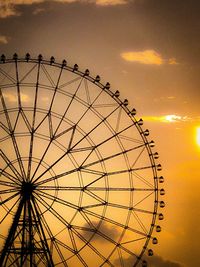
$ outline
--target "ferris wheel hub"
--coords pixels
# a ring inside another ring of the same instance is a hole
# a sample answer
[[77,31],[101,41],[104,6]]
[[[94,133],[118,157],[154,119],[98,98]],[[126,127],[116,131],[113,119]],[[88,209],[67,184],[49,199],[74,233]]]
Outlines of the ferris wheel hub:
[[23,181],[21,187],[21,195],[25,197],[27,199],[31,197],[33,193],[34,189],[35,191],[36,185],[35,187],[34,183],[27,181],[29,182]]

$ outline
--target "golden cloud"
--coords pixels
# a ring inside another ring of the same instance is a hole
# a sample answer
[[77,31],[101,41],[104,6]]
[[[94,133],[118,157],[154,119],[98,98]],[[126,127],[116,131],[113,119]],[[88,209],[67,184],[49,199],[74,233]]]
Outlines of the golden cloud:
[[8,42],[8,38],[6,36],[0,35],[0,43],[5,44],[9,43]]
[[171,65],[177,65],[178,63],[175,58],[171,58],[168,60],[168,64]]
[[[4,93],[3,95],[5,99],[7,99],[8,102],[12,102],[13,103],[18,101],[17,98],[17,96],[12,94],[13,93]],[[30,99],[28,95],[21,93],[20,95],[21,97],[21,101],[24,102],[28,102]]]
[[[44,0],[7,0],[2,2],[1,0],[0,1],[0,18],[6,18],[12,16],[20,16],[21,14],[16,8],[16,6],[21,5],[29,5],[43,3],[46,1]],[[66,3],[67,4],[78,2],[79,3],[88,3],[95,4],[99,6],[112,6],[126,4],[129,2],[126,0],[52,0],[52,2]],[[42,9],[37,9],[37,11],[34,12],[34,14],[37,14],[38,10],[41,10]]]
[[4,2],[6,3],[0,3],[0,18],[4,18],[15,15],[15,16],[18,15],[18,14],[14,8],[14,6],[12,4],[8,3]]
[[96,1],[96,5],[105,6],[109,6],[120,5],[127,4],[127,1],[125,0],[96,0],[95,3]]
[[175,58],[165,59],[158,53],[154,50],[145,50],[143,51],[135,51],[125,52],[121,53],[121,57],[125,60],[131,62],[136,62],[141,64],[152,65],[161,65],[166,64],[173,65],[177,65],[178,63]]
[[45,1],[43,0],[8,0],[0,3],[0,18],[4,18],[12,16],[18,16],[21,14],[14,8],[18,5],[29,5],[37,3],[41,3]]
[[144,50],[146,51],[128,52],[121,53],[121,56],[124,60],[132,62],[137,62],[143,64],[148,64],[148,65],[152,64],[156,65],[160,65],[164,63],[164,61],[160,54],[153,50]]

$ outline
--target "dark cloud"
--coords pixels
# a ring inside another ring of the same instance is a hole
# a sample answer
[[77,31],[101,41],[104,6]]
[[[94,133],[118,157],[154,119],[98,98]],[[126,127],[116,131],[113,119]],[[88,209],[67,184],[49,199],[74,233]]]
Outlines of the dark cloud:
[[[117,229],[113,226],[112,226],[105,222],[102,223],[98,226],[97,222],[92,222],[92,223],[94,226],[94,230],[97,229],[97,233],[96,231],[95,235],[93,231],[87,230],[83,230],[82,234],[87,240],[91,238],[93,234],[94,234],[92,240],[95,241],[99,241],[103,242],[105,239],[105,241],[107,240],[103,237],[102,236],[104,235],[114,240],[119,236],[119,233]],[[90,228],[86,222],[86,224],[82,226],[86,229]]]
[[[164,259],[160,256],[154,255],[156,256],[148,257],[143,257],[143,260],[146,260],[148,264],[147,266],[150,267],[183,267],[185,266],[177,262],[169,260]],[[128,267],[132,267],[133,261],[132,257],[128,257],[130,258],[124,259],[124,266]],[[118,264],[118,262],[117,260],[115,264]]]
[[156,256],[150,257],[147,259],[148,265],[150,267],[184,267],[183,265],[177,262],[169,260],[166,260],[164,259],[160,256],[154,255]]

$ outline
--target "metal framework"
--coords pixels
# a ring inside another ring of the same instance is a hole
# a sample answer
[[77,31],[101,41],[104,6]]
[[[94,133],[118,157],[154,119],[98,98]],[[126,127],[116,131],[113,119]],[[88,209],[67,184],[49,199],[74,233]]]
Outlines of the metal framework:
[[163,220],[163,214],[158,212],[158,206],[164,207],[164,202],[159,200],[159,195],[164,195],[164,189],[159,189],[158,184],[163,182],[163,176],[159,177],[157,172],[161,170],[161,164],[155,163],[159,153],[155,153],[151,150],[155,143],[146,139],[150,131],[141,129],[144,121],[135,119],[136,111],[128,109],[128,100],[121,101],[119,97],[119,91],[111,92],[109,83],[102,84],[98,75],[93,79],[88,69],[84,72],[79,71],[77,63],[71,68],[64,59],[62,64],[56,63],[53,56],[49,61],[44,59],[40,54],[37,59],[32,59],[29,54],[20,59],[15,53],[12,59],[8,59],[2,54],[0,64],[0,266],[30,267],[35,266],[127,266],[147,266],[145,250],[149,256],[153,255],[152,245],[157,243],[157,238],[152,235],[154,229],[160,233],[161,227],[156,224],[156,218]]

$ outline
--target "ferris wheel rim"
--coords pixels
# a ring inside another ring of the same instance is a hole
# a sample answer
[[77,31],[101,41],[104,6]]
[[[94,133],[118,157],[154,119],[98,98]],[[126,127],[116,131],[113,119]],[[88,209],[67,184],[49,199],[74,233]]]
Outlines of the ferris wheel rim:
[[[51,59],[52,60],[43,60],[40,54],[37,59],[25,58],[19,58],[15,56],[11,59],[6,59],[2,60],[2,56],[1,58],[0,67],[2,63],[3,64],[10,63],[10,64],[14,63],[16,64],[21,63],[28,63],[43,64],[49,66],[56,67],[56,68],[65,70],[75,74],[89,81],[97,86],[115,100],[118,105],[123,109],[132,121],[134,126],[136,127],[142,139],[148,154],[151,163],[151,167],[153,172],[154,178],[154,193],[155,197],[154,204],[154,209],[152,215],[152,222],[147,235],[146,241],[137,260],[136,261],[134,267],[140,261],[147,247],[152,235],[155,225],[158,207],[159,202],[158,197],[159,188],[158,187],[158,177],[157,173],[158,169],[158,166],[155,161],[151,147],[151,142],[149,142],[143,131],[141,126],[139,122],[131,112],[128,107],[126,101],[121,101],[119,97],[114,94],[110,89],[110,84],[108,83],[104,84],[100,82],[99,78],[93,78],[89,73],[89,69],[83,72],[78,69],[78,65],[76,63],[73,67],[69,67],[64,60],[63,63],[57,63]],[[95,234],[94,233],[90,240],[92,239]],[[85,244],[81,249],[82,249],[87,245]],[[105,204],[105,209],[107,206]]]

